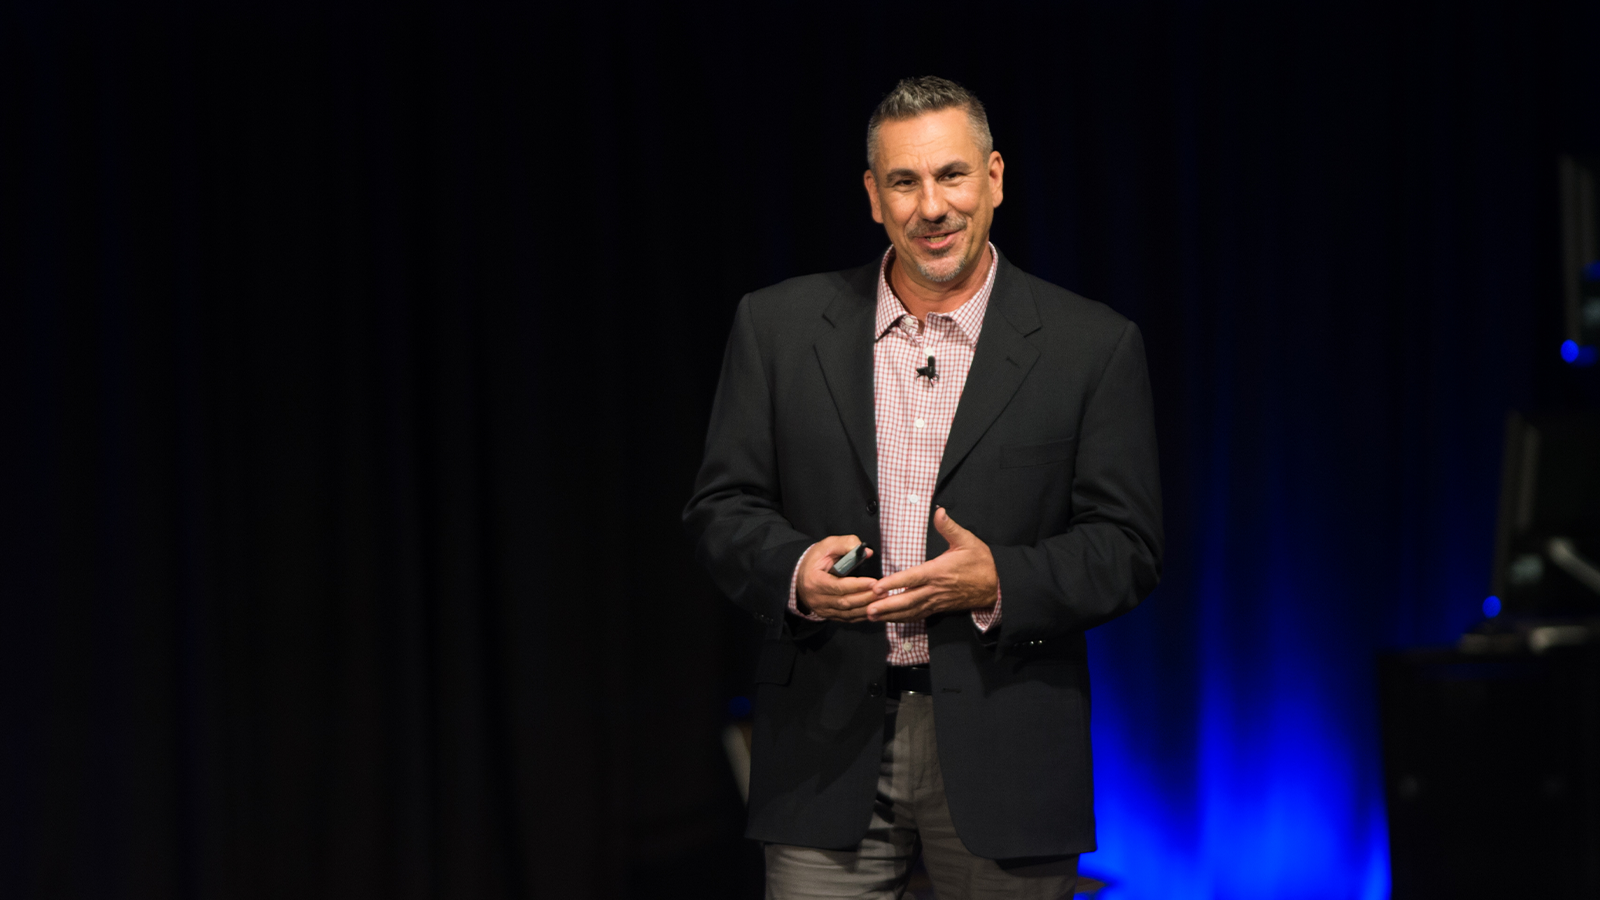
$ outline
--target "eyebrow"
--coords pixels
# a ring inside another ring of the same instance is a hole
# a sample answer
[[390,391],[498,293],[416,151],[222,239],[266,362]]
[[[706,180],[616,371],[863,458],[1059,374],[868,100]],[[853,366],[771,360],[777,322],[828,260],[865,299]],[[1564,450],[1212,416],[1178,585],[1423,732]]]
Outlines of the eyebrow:
[[[968,169],[968,163],[963,160],[957,160],[945,164],[934,171],[935,177],[943,176],[957,169]],[[912,170],[904,168],[899,168],[888,171],[884,176],[886,180],[892,180],[899,177],[909,176],[915,178],[918,174]]]

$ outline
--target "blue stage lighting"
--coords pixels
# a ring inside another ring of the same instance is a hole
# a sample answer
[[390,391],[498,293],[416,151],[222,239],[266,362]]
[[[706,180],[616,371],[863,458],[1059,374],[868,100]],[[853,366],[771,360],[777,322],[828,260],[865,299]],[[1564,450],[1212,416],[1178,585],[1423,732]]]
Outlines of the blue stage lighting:
[[1496,616],[1501,612],[1502,606],[1500,599],[1494,595],[1490,595],[1483,601],[1482,608],[1484,615],[1491,618]]
[[1563,342],[1560,347],[1560,354],[1562,359],[1568,363],[1572,363],[1577,360],[1579,353],[1579,345],[1574,341],[1569,339]]
[[728,713],[731,718],[739,719],[744,718],[750,715],[752,707],[750,699],[741,695],[732,697],[728,703]]

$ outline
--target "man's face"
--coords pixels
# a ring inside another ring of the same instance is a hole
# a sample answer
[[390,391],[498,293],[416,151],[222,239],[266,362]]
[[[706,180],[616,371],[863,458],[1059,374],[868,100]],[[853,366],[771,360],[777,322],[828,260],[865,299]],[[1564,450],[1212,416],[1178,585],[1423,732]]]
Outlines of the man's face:
[[1003,198],[1003,161],[997,151],[985,156],[976,141],[965,110],[953,107],[906,120],[884,122],[880,128],[874,168],[864,174],[874,220],[883,224],[907,275],[933,288],[956,282],[973,269],[986,247],[994,210]]

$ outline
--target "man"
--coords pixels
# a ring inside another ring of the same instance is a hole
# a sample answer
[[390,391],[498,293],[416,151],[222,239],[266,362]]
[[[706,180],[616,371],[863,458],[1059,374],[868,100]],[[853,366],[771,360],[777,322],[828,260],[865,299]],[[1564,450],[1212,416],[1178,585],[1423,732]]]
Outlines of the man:
[[[941,899],[1069,897],[1080,853],[1094,849],[1085,630],[1134,608],[1158,583],[1161,555],[1160,501],[1150,392],[1139,330],[1115,312],[1019,271],[987,241],[993,214],[1003,198],[1003,166],[978,99],[953,82],[927,77],[902,80],[870,117],[865,185],[873,216],[892,244],[883,258],[859,269],[797,278],[746,296],[737,311],[714,404],[703,464],[684,517],[701,559],[725,593],[767,626],[757,676],[748,835],[766,843],[769,897],[898,897],[920,852]],[[872,552],[855,572],[839,578],[829,568],[862,541]]]

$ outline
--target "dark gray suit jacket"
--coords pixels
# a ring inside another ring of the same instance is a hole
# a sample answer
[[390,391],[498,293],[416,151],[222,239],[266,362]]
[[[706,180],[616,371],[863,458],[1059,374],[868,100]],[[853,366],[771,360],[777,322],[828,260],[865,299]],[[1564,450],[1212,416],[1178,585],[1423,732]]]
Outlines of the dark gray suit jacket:
[[[1002,258],[972,366],[943,455],[933,502],[991,546],[1003,594],[1002,623],[981,636],[965,612],[928,620],[937,740],[951,814],[964,845],[978,856],[998,859],[1080,853],[1094,849],[1085,630],[1132,609],[1156,586],[1161,569],[1162,537],[1157,455],[1145,354],[1138,328],[1108,308],[1028,275]],[[857,269],[792,279],[743,298],[728,343],[695,492],[683,515],[701,560],[730,598],[768,627],[758,665],[748,835],[759,840],[825,848],[856,847],[870,820],[883,741],[886,638],[883,624],[811,623],[786,613],[790,576],[806,547],[827,534],[857,534],[878,548],[873,331],[877,262]],[[948,547],[929,521],[927,559]],[[875,556],[857,574],[880,576]]]

